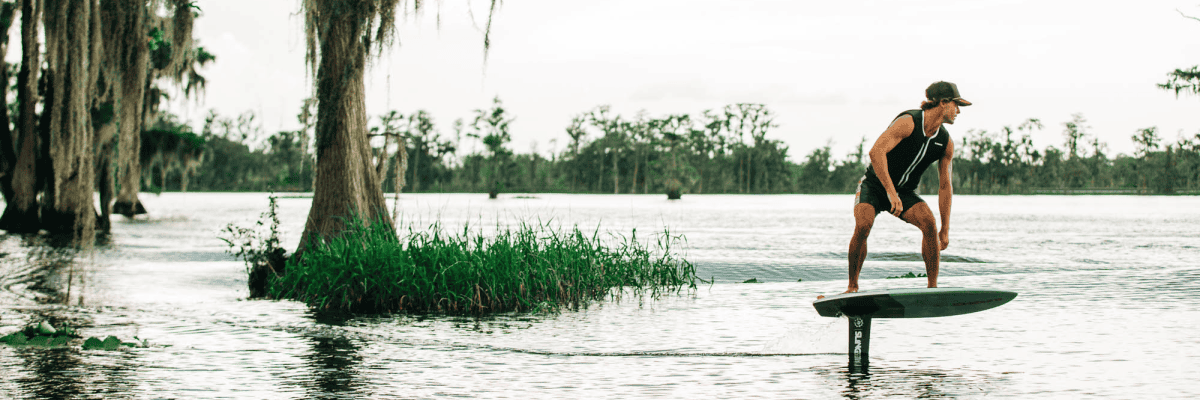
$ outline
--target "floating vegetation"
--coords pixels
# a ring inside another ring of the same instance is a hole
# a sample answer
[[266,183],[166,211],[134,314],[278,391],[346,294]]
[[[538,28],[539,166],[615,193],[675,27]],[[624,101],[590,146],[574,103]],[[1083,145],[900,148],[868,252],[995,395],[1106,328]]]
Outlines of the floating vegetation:
[[902,275],[896,276],[892,276],[885,278],[887,279],[891,279],[912,278],[927,277],[927,274],[923,273],[921,273],[915,274],[911,271],[907,273]]
[[398,240],[388,224],[365,225],[360,221],[348,221],[349,230],[325,243],[308,247],[300,260],[288,259],[284,274],[270,277],[267,297],[300,300],[316,308],[357,312],[389,312],[393,311],[471,313],[514,311],[556,310],[562,307],[579,307],[608,296],[618,297],[627,288],[638,294],[647,293],[654,297],[696,288],[696,269],[691,263],[676,256],[671,247],[684,239],[665,231],[657,236],[653,247],[639,243],[636,230],[628,237],[611,235],[609,240],[602,240],[598,231],[587,235],[576,227],[567,231],[544,224],[522,224],[515,229],[499,229],[492,239],[466,227],[458,234],[446,233],[437,223],[423,231],[408,227],[408,234]]
[[[11,346],[24,347],[51,348],[72,346],[80,342],[82,336],[78,335],[71,326],[63,325],[56,329],[49,322],[44,321],[27,326],[23,329],[0,338],[0,342]],[[82,341],[82,350],[117,350],[123,348],[148,347],[148,341],[135,338],[135,342],[125,342],[114,336],[109,336],[102,340],[93,336]]]

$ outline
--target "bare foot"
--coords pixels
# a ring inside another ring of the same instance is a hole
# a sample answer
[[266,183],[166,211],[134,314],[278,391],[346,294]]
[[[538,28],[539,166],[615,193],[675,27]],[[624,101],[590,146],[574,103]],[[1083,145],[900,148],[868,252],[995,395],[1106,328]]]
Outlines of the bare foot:
[[[858,288],[849,288],[844,292],[841,294],[850,293],[854,293],[858,292]],[[824,298],[827,296],[822,295],[818,295],[817,299],[819,300]]]

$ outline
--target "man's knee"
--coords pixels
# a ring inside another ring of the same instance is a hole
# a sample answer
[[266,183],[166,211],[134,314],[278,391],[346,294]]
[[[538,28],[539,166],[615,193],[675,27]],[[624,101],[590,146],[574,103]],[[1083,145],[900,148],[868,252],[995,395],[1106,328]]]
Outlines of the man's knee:
[[936,220],[931,211],[926,204],[922,202],[915,205],[905,212],[903,216],[905,221],[915,226],[919,229],[926,235],[936,235]]
[[854,213],[855,215],[855,220],[854,239],[866,239],[872,229],[875,217],[874,207],[868,204],[860,204],[855,207]]
[[864,223],[860,222],[856,224],[854,231],[854,239],[859,240],[865,240],[869,235],[873,226],[873,223]]

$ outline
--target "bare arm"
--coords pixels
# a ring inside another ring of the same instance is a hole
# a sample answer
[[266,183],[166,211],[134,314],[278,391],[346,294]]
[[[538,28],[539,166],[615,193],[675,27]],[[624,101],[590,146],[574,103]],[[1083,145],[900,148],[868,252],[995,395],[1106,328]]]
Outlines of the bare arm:
[[903,207],[888,171],[887,153],[905,138],[911,134],[914,128],[914,122],[911,116],[903,115],[895,120],[879,137],[869,152],[872,167],[886,192],[892,207],[889,212],[898,217],[903,211]]
[[939,162],[938,170],[939,172],[939,208],[941,219],[941,227],[939,236],[941,249],[943,250],[948,247],[949,239],[948,233],[951,208],[951,202],[953,194],[952,181],[952,164],[954,152],[954,144],[953,139],[948,141],[945,154]]

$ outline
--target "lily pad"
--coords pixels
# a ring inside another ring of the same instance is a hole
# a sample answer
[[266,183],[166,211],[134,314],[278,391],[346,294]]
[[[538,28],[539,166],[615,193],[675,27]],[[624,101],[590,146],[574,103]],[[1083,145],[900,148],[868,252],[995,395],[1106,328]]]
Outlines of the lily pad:
[[18,331],[4,337],[0,338],[0,342],[7,343],[11,345],[21,345],[27,342],[27,338],[24,333]]
[[116,337],[110,335],[103,340],[102,345],[103,350],[117,350],[119,345],[121,345],[121,341]]
[[83,344],[82,348],[85,350],[95,350],[103,348],[103,343],[100,339],[93,337],[86,339]]

